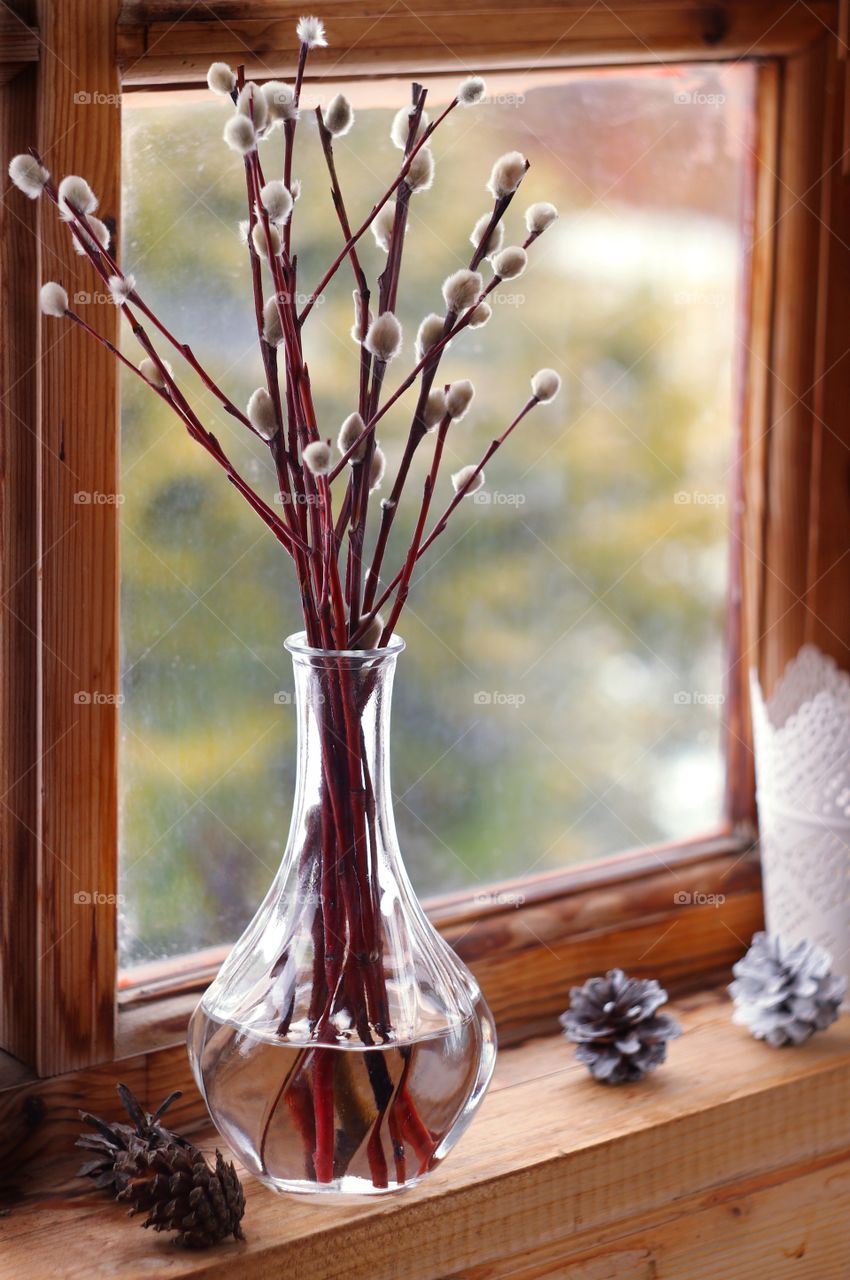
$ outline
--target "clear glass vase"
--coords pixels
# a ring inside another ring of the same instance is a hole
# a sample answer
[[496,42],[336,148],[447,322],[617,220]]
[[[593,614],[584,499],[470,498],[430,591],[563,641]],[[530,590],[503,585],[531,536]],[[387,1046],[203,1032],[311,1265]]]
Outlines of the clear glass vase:
[[189,1027],[189,1051],[194,1073],[217,1128],[249,1171],[277,1190],[326,1194],[377,1194],[412,1186],[439,1164],[465,1130],[491,1079],[496,1053],[495,1024],[473,976],[429,923],[410,885],[398,847],[390,791],[389,732],[392,679],[402,640],[380,650],[339,652],[310,649],[301,634],[285,642],[294,664],[298,731],[296,794],[288,843],[280,869],[261,907],[198,1005]]

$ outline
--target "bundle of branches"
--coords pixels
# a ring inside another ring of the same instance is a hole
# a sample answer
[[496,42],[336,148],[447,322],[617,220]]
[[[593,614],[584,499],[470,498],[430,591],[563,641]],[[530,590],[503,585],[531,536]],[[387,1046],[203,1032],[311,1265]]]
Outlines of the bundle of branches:
[[[294,239],[300,188],[294,173],[303,80],[311,49],[327,44],[322,22],[309,16],[298,21],[299,53],[294,83],[245,81],[244,70],[215,62],[207,75],[211,91],[233,100],[223,139],[243,159],[248,217],[243,225],[264,381],[241,410],[197,358],[146,303],[138,282],[112,257],[109,228],[96,215],[98,201],[85,178],[70,174],[56,184],[35,151],[15,157],[8,168],[13,181],[29,197],[47,196],[67,225],[76,251],[87,258],[122,312],[142,352],[137,365],[70,306],[67,290],[55,280],[41,286],[41,311],[80,326],[164,400],[295,563],[308,645],[326,651],[372,650],[388,645],[407,600],[415,565],[444,531],[457,506],[484,483],[484,466],[531,411],[557,394],[561,379],[549,368],[531,377],[531,391],[480,457],[451,475],[452,496],[428,528],[449,430],[470,408],[475,390],[468,380],[439,385],[440,362],[449,343],[491,320],[490,294],[526,270],[528,249],[558,216],[551,203],[535,203],[526,210],[522,242],[504,247],[504,220],[530,164],[515,150],[496,159],[487,186],[493,203],[472,228],[469,264],[443,281],[444,311],[423,317],[416,336],[412,366],[387,393],[387,371],[398,364],[404,337],[396,314],[410,201],[433,185],[436,164],[430,142],[448,115],[482,101],[486,84],[478,77],[467,78],[435,119],[427,118],[425,88],[414,82],[410,101],[394,118],[390,135],[402,155],[397,174],[354,229],[335,166],[334,143],[354,126],[354,111],[341,93],[315,114],[343,244],[309,294],[300,293]],[[342,661],[325,705],[323,854],[323,918],[317,930],[313,1030],[317,1044],[335,1043],[335,1017],[344,1004],[366,1044],[391,1041],[393,1029],[383,970],[372,786],[359,722],[371,692],[370,682],[356,682]],[[319,424],[301,337],[315,305],[346,262],[355,278],[353,339],[359,346],[359,376],[348,415],[331,438]],[[152,329],[194,371],[231,417],[268,447],[278,510],[237,470],[216,435],[203,424],[179,378],[152,338]],[[434,446],[409,545],[396,570],[384,574],[384,557],[415,454],[429,435]],[[365,553],[372,496],[386,482],[386,460],[375,433],[387,412],[412,390],[411,422],[396,474],[380,504],[371,559]],[[318,1051],[312,1088],[314,1167],[319,1182],[331,1179],[332,1129],[327,1071],[320,1070]],[[358,252],[358,243],[370,229],[388,257],[373,298]],[[421,1164],[429,1159],[428,1143],[408,1108],[403,1114]],[[269,142],[283,137],[278,176],[270,176]],[[322,955],[323,939],[342,938],[344,945]],[[372,1177],[378,1185],[387,1175],[377,1158]]]

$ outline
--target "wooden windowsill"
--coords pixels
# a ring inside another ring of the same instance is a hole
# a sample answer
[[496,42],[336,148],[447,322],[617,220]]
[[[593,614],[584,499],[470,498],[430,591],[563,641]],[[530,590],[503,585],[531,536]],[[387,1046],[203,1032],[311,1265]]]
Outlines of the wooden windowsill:
[[850,1016],[797,1050],[773,1051],[731,1024],[728,1000],[716,991],[692,997],[675,1006],[686,1034],[672,1045],[668,1065],[638,1086],[610,1088],[594,1084],[558,1036],[529,1042],[501,1053],[493,1085],[474,1124],[446,1164],[412,1192],[342,1208],[276,1195],[248,1179],[247,1241],[195,1254],[183,1252],[126,1219],[122,1209],[54,1167],[52,1185],[32,1186],[0,1221],[0,1277],[63,1275],[67,1280],[150,1276],[263,1278],[285,1274],[291,1280],[412,1280],[564,1277],[568,1280],[710,1280],[734,1276],[736,1280],[844,1280],[850,1268],[850,1040]]

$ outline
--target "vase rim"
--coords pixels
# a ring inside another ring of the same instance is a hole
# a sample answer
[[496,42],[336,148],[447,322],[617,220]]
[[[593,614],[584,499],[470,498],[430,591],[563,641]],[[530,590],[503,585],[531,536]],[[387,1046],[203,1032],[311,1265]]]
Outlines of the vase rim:
[[405,642],[399,635],[393,634],[388,645],[372,649],[329,649],[313,647],[308,644],[305,630],[290,634],[283,643],[286,650],[295,657],[301,657],[309,659],[339,659],[372,661],[395,657],[405,649]]

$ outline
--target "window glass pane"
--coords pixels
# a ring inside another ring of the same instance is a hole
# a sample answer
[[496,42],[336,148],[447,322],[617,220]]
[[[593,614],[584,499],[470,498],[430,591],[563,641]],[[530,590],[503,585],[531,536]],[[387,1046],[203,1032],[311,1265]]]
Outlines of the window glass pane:
[[[469,501],[421,567],[401,631],[409,645],[399,664],[394,709],[394,782],[401,843],[416,887],[422,895],[537,872],[711,829],[721,822],[724,635],[734,422],[733,369],[737,296],[745,250],[743,197],[750,161],[753,68],[737,65],[543,74],[493,80],[487,105],[454,113],[436,139],[437,184],[413,202],[399,310],[407,335],[405,368],[419,318],[439,306],[441,278],[469,260],[469,229],[490,204],[484,186],[493,158],[518,146],[533,164],[507,222],[509,239],[521,238],[521,211],[533,200],[552,199],[563,216],[533,249],[527,275],[502,288],[491,325],[456,342],[443,365],[446,378],[470,376],[478,387],[474,410],[448,437],[449,470],[477,458],[527,395],[527,377],[544,364],[563,374],[564,395],[535,413],[489,467],[482,501]],[[243,928],[273,875],[287,834],[294,759],[292,681],[282,639],[300,626],[291,563],[210,460],[147,389],[126,378],[123,389],[121,873],[123,962],[129,964],[229,941]],[[124,264],[163,319],[193,348],[240,405],[261,380],[245,251],[236,228],[246,213],[241,163],[220,141],[226,109],[206,95],[138,95],[124,99]],[[320,420],[329,435],[352,407],[358,352],[351,340],[351,276],[344,268],[304,331]],[[409,91],[386,81],[356,88],[356,129],[337,145],[340,177],[356,222],[391,179],[399,156],[387,138],[390,116]],[[294,215],[302,284],[315,283],[341,242],[309,109],[295,163],[305,191]],[[271,497],[265,455],[172,355],[196,406],[238,465]],[[394,410],[379,433],[393,472],[408,420]],[[414,522],[409,501],[397,519],[387,565],[396,567]],[[361,253],[372,281],[384,261],[369,235]],[[430,448],[423,448],[409,493],[417,494]],[[280,152],[264,143],[267,175]],[[437,83],[430,106],[449,92]]]

